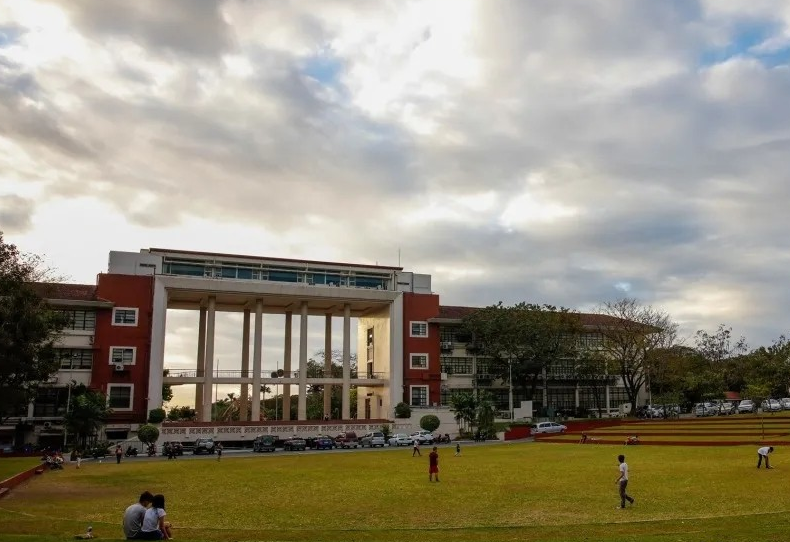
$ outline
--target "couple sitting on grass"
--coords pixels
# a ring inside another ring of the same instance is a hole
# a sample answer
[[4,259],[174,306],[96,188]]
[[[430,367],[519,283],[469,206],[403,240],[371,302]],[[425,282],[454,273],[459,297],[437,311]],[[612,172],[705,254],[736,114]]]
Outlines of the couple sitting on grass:
[[124,513],[123,520],[123,530],[127,539],[140,540],[172,540],[172,528],[170,523],[165,521],[165,498],[162,494],[153,495],[146,490],[140,495],[139,502],[128,507]]

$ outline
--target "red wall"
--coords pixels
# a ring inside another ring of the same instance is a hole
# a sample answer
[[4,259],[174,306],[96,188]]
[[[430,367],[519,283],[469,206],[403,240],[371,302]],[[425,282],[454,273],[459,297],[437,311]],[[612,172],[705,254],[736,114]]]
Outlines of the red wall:
[[[128,422],[133,423],[143,423],[147,417],[148,377],[150,358],[152,306],[153,300],[153,277],[111,274],[99,274],[97,284],[97,295],[100,299],[113,302],[116,307],[138,308],[137,326],[112,326],[112,309],[97,312],[96,333],[94,344],[96,351],[92,374],[92,387],[107,393],[109,384],[134,384],[133,397],[133,411],[114,412],[108,423]],[[136,363],[125,370],[118,373],[110,363],[110,350],[112,346],[136,347]]]
[[[426,321],[431,318],[437,317],[439,313],[439,295],[425,294],[404,293],[403,300],[403,329],[404,355],[403,363],[404,371],[404,401],[411,403],[410,386],[415,385],[429,385],[428,402],[431,404],[440,402],[440,388],[441,382],[439,329],[438,325],[429,325],[428,338],[410,337],[411,321]],[[428,353],[428,370],[410,369],[410,357],[411,353]]]

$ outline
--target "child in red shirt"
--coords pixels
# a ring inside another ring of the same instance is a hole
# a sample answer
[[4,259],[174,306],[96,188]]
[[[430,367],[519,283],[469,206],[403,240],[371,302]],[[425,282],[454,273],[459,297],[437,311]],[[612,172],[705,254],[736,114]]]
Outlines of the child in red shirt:
[[433,481],[434,474],[437,482],[439,482],[438,473],[439,475],[438,462],[438,455],[437,448],[435,445],[432,452],[429,455],[429,481]]

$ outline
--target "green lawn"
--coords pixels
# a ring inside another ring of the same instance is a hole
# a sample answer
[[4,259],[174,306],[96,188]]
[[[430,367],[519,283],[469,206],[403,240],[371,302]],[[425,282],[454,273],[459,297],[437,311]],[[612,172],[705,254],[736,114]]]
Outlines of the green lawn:
[[[301,453],[223,458],[221,463],[212,460],[164,462],[85,463],[84,468],[48,473],[19,488],[0,503],[0,542],[22,540],[63,540],[83,531],[89,523],[101,539],[120,538],[120,515],[144,488],[167,495],[168,518],[175,524],[177,540],[433,540],[448,541],[570,540],[615,541],[785,540],[790,497],[786,489],[790,462],[779,448],[772,457],[776,470],[755,470],[755,447],[716,447],[712,448],[593,446],[523,443],[464,447],[462,457],[456,458],[448,446],[441,449],[441,483],[427,482],[427,457],[413,458],[409,449],[364,453]],[[635,507],[619,511],[615,482],[618,453],[626,453],[632,472],[630,491],[637,500]]]
[[0,481],[4,480],[21,472],[40,464],[42,462],[37,458],[26,457],[22,458],[0,458]]

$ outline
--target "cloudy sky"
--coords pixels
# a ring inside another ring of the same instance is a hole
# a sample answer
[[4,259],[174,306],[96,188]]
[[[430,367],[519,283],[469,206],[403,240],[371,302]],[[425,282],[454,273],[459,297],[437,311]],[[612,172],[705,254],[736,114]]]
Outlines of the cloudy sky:
[[[106,266],[108,251],[160,247],[389,264],[400,262],[409,270],[430,274],[444,304],[486,305],[500,300],[548,303],[584,310],[628,294],[672,314],[686,335],[725,323],[757,347],[790,330],[790,235],[788,165],[790,150],[790,2],[750,0],[651,1],[583,0],[367,2],[315,1],[14,1],[0,2],[0,230],[24,250],[43,254],[73,281],[91,283]],[[194,340],[168,337],[171,356],[193,356]],[[190,334],[191,316],[173,319]]]

